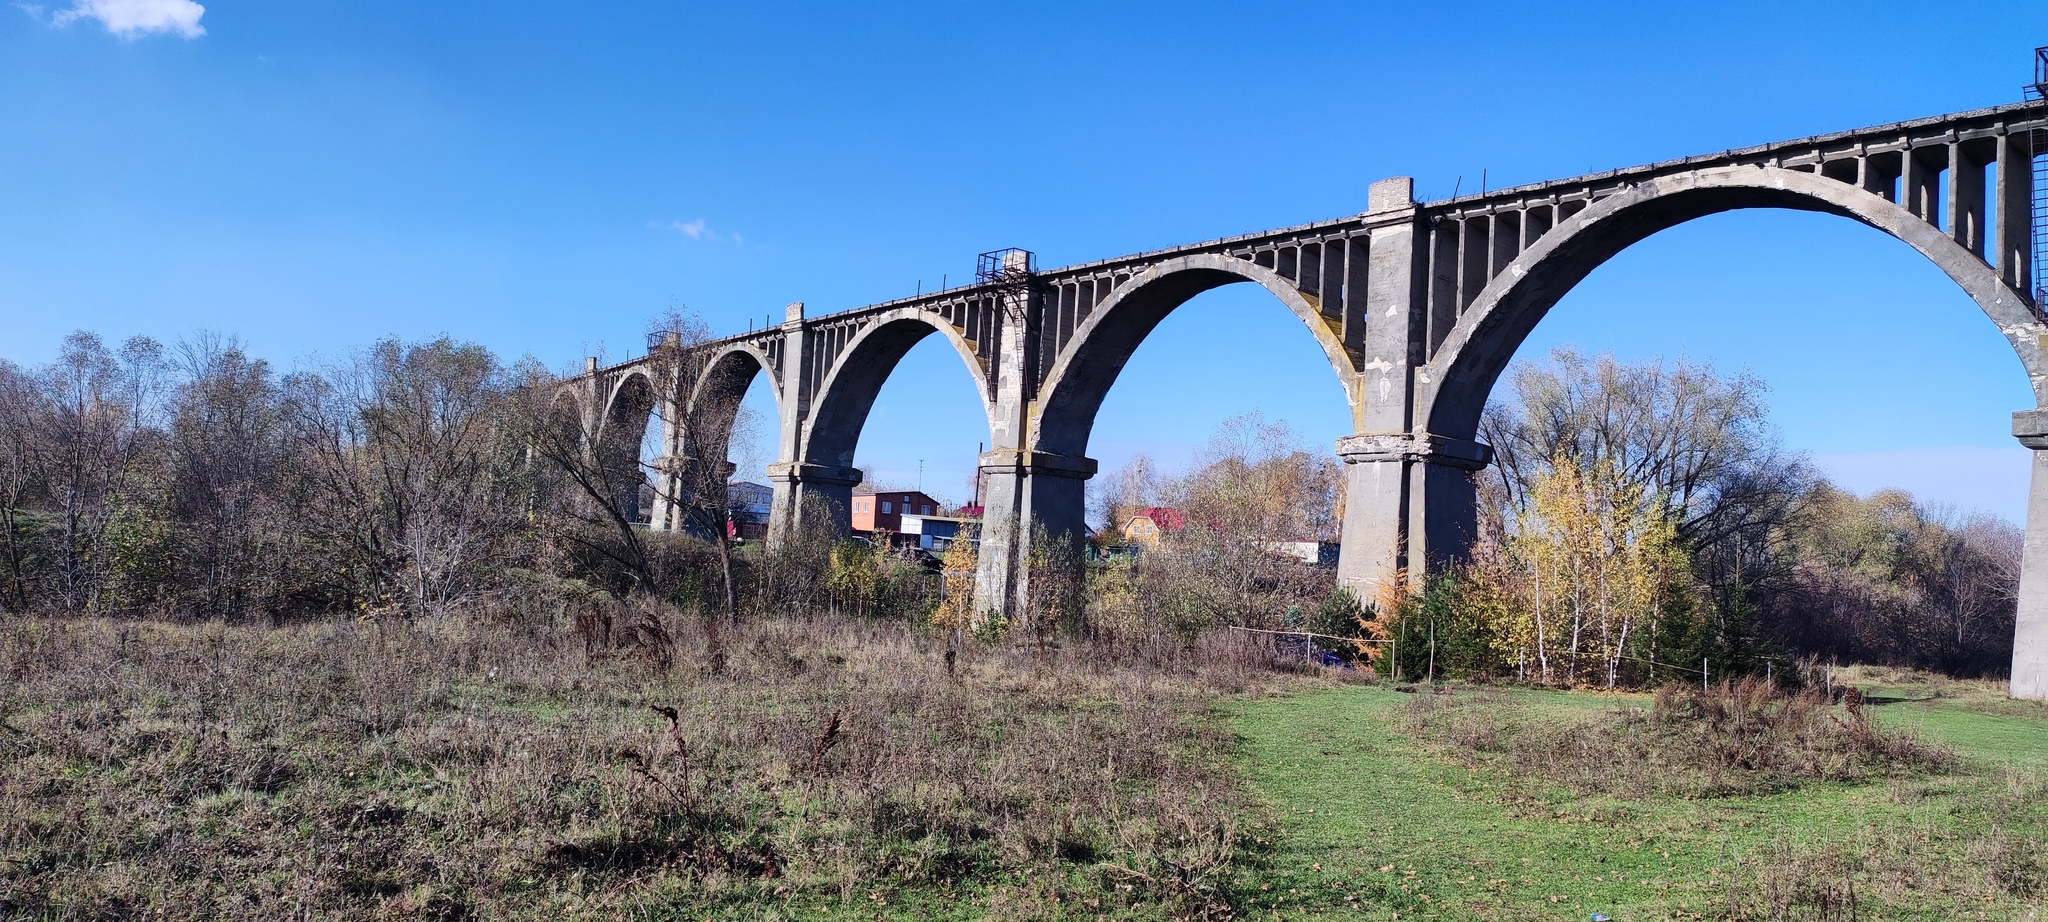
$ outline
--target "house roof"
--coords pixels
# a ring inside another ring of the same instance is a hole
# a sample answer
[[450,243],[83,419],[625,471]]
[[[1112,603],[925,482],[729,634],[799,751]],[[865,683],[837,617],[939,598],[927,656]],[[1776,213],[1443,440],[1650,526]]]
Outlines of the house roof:
[[1180,511],[1167,507],[1148,507],[1130,517],[1132,521],[1144,517],[1162,530],[1171,530],[1180,528],[1185,524]]

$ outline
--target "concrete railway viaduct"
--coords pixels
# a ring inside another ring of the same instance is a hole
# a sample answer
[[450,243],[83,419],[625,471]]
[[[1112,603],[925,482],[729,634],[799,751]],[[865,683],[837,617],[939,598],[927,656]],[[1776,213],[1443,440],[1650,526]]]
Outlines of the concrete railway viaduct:
[[[715,393],[739,393],[761,375],[778,402],[780,460],[766,472],[775,489],[770,541],[821,509],[844,529],[858,472],[851,467],[860,432],[883,381],[913,345],[934,334],[950,342],[979,388],[993,447],[978,459],[987,481],[978,599],[983,607],[1015,612],[1025,596],[1027,539],[1037,525],[1054,534],[1083,532],[1083,484],[1098,468],[1086,454],[1096,412],[1133,351],[1167,314],[1202,291],[1230,284],[1258,284],[1292,312],[1321,347],[1348,401],[1355,432],[1335,444],[1349,479],[1337,580],[1369,598],[1398,572],[1414,576],[1464,550],[1476,522],[1473,476],[1492,456],[1474,437],[1489,392],[1524,338],[1562,296],[1601,263],[1637,241],[1686,221],[1733,209],[1778,208],[1832,213],[1876,228],[1912,246],[1962,287],[2012,348],[2029,378],[2038,406],[2013,413],[2013,434],[2034,453],[2011,691],[2016,698],[2048,699],[2048,329],[2042,315],[2043,191],[2048,188],[2048,106],[2039,101],[1848,131],[1419,204],[1406,177],[1371,183],[1366,211],[1337,219],[1040,271],[1023,251],[1005,251],[969,285],[816,317],[792,303],[781,325],[696,345],[688,374],[656,375],[646,358],[588,370],[569,385],[588,426],[645,429],[652,400],[678,405]],[[665,440],[677,457],[725,458],[724,444],[682,445]],[[673,510],[656,508],[654,527],[675,527]]]

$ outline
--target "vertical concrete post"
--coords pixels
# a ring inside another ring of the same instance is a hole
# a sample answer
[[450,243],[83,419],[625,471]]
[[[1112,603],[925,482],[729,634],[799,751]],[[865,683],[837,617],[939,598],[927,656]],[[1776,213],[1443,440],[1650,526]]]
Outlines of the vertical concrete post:
[[2038,267],[2031,266],[2031,198],[2033,181],[2030,131],[1999,137],[1996,177],[1996,223],[1993,259],[2001,279],[2025,295],[2037,296],[2033,279]]
[[[1034,517],[1027,451],[1029,444],[1032,357],[1028,354],[1036,339],[1032,334],[1029,286],[1017,285],[997,293],[999,331],[994,376],[995,413],[991,422],[992,446],[977,461],[984,476],[982,521],[975,596],[978,611],[994,611],[1012,619],[1022,613],[1027,595],[1028,549]],[[1008,254],[1027,260],[1025,254]],[[1005,265],[1004,270],[1025,267]]]
[[1470,474],[1490,462],[1491,450],[1475,442],[1427,433],[1416,416],[1415,393],[1427,346],[1428,234],[1419,224],[1410,178],[1396,178],[1373,183],[1365,221],[1370,235],[1370,262],[1366,284],[1367,318],[1358,433],[1338,440],[1337,451],[1346,464],[1346,502],[1338,569],[1339,584],[1368,602],[1418,585],[1431,564],[1464,555],[1476,531],[1476,496]]
[[1404,537],[1408,497],[1406,462],[1392,446],[1405,441],[1410,426],[1413,400],[1413,366],[1420,358],[1423,301],[1420,282],[1426,270],[1425,235],[1419,231],[1411,177],[1375,181],[1368,190],[1369,208],[1365,218],[1369,240],[1364,295],[1365,308],[1364,365],[1357,392],[1359,433],[1338,441],[1337,450],[1345,462],[1346,491],[1338,569],[1338,582],[1366,602],[1395,590],[1408,564]]
[[[1034,451],[1034,408],[1039,338],[1029,285],[1010,285],[999,293],[1001,325],[994,376],[995,414],[992,423],[993,445],[978,460],[985,479],[981,536],[976,583],[976,609],[981,612],[994,611],[1015,623],[1029,612],[1031,543],[1035,532],[1079,544],[1085,537],[1085,482],[1098,468],[1092,459]],[[1006,253],[1005,275],[1029,269],[1026,252]]]
[[1945,207],[1949,234],[1956,242],[1979,257],[1984,257],[1986,238],[1984,224],[1986,189],[1984,163],[1972,156],[1970,146],[1960,142],[1948,144],[1949,158]]
[[582,435],[586,451],[594,451],[596,434],[606,408],[603,404],[605,395],[598,379],[598,359],[594,356],[585,356],[584,371],[580,384],[582,400],[582,419],[578,421],[582,427]]
[[2013,414],[2013,433],[2021,444],[2032,450],[2032,468],[2017,603],[2017,616],[2008,695],[2015,699],[2048,700],[2048,409],[2036,409]]
[[666,361],[649,363],[654,372],[667,378],[657,383],[655,419],[660,426],[660,453],[654,460],[654,500],[649,519],[650,530],[675,531],[683,527],[683,508],[694,499],[683,495],[695,480],[685,475],[695,447],[684,445],[684,415],[690,390],[683,379],[686,373],[681,354],[682,344],[678,333],[668,332],[655,348],[662,351]]
[[843,459],[829,459],[835,463],[819,463],[809,460],[806,434],[816,388],[823,373],[812,366],[816,363],[802,301],[787,305],[781,330],[784,340],[780,375],[781,393],[777,462],[768,466],[767,475],[773,489],[768,541],[771,548],[782,546],[797,529],[805,525],[806,497],[823,501],[823,512],[829,516],[842,534],[850,531],[851,489],[861,482],[861,474]]

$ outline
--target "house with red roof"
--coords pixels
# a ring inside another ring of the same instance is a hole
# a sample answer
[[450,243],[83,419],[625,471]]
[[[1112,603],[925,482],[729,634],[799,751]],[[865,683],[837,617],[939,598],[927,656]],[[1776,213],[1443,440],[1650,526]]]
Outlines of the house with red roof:
[[1168,507],[1148,507],[1130,516],[1120,529],[1123,539],[1131,544],[1156,545],[1163,536],[1184,527],[1184,519],[1179,511]]

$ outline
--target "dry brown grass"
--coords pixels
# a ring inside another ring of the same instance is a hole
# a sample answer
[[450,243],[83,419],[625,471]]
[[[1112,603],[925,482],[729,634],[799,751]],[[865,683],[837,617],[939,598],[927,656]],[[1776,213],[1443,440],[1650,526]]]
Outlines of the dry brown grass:
[[1216,883],[1238,857],[1248,805],[1222,766],[1231,744],[1205,711],[1210,695],[1276,681],[1257,650],[1229,637],[1206,638],[1195,654],[1107,661],[1078,649],[998,650],[921,634],[901,624],[846,620],[765,622],[720,630],[661,607],[642,606],[608,633],[591,624],[488,624],[476,619],[251,628],[85,620],[0,622],[0,915],[52,918],[345,918],[814,916],[838,914],[1028,918],[1113,911],[1137,918],[1220,913]]
[[1812,781],[1855,782],[1873,778],[1950,771],[1958,766],[1954,752],[1922,741],[1911,731],[1884,728],[1853,697],[1843,706],[1831,705],[1828,696],[1815,688],[1792,693],[1757,677],[1704,689],[1660,688],[1650,709],[1622,708],[1577,721],[1518,721],[1516,709],[1484,691],[1419,695],[1404,708],[1409,730],[1466,757],[1499,760],[1516,775],[1559,783],[1581,794],[1609,794],[1641,799],[1654,796],[1707,797],[1765,793]]

